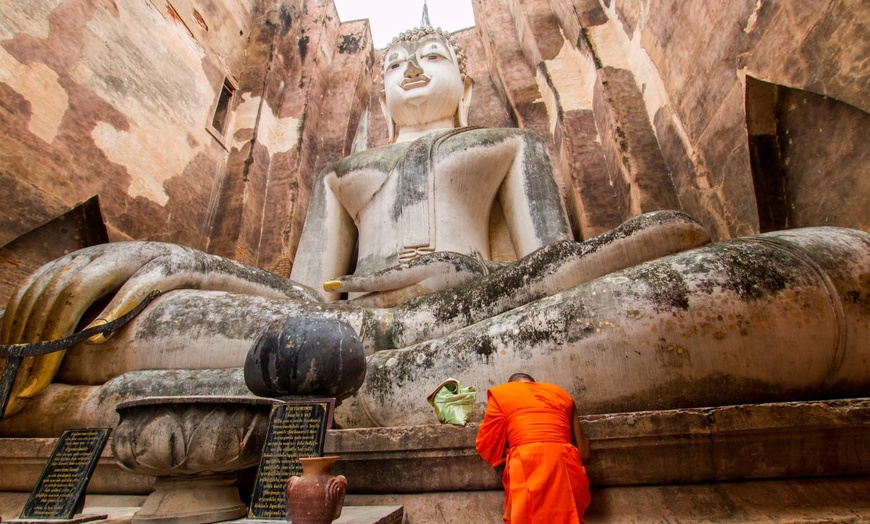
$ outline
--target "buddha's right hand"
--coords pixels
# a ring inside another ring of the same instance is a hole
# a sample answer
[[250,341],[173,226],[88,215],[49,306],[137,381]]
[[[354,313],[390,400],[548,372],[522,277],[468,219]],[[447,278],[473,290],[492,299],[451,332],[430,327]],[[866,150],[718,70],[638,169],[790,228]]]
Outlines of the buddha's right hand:
[[366,293],[366,295],[352,299],[355,304],[363,306],[389,307],[401,303],[410,298],[448,289],[476,280],[489,272],[491,264],[478,258],[452,252],[443,251],[422,256],[368,275],[351,275],[339,277],[324,284],[324,290],[331,292]]
[[[72,334],[85,312],[105,297],[114,295],[90,326],[112,321],[130,311],[156,288],[164,292],[174,289],[209,289],[296,300],[316,299],[313,291],[265,271],[177,245],[149,242],[126,242],[97,245],[74,252],[43,266],[22,283],[10,299],[0,324],[0,343],[10,344],[59,339]],[[52,380],[63,357],[63,350],[53,353],[24,359],[21,363],[6,413],[14,413],[20,409],[21,399],[31,398],[43,390]]]

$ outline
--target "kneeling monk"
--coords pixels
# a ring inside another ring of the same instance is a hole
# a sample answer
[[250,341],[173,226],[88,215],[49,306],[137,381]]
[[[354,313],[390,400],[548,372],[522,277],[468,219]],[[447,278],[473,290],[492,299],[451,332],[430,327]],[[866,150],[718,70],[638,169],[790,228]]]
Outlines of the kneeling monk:
[[590,502],[589,483],[583,461],[589,457],[589,444],[575,415],[574,402],[564,390],[553,384],[537,383],[528,374],[518,373],[511,376],[507,383],[489,389],[486,413],[476,438],[476,448],[479,455],[494,467],[505,461],[503,483],[505,491],[504,522],[513,524],[544,523],[580,524]]

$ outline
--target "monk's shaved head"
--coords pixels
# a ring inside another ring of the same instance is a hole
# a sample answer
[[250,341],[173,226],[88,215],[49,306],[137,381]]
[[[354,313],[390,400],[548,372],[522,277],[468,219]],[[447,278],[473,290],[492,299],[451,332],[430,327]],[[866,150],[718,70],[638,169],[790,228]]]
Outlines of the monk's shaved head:
[[528,374],[524,373],[515,373],[509,377],[508,382],[535,382],[535,379]]

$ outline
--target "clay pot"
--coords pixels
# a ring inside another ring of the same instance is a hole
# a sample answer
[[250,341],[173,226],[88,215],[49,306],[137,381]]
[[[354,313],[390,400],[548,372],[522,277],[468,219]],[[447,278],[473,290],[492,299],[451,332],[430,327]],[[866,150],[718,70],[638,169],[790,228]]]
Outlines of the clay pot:
[[336,456],[326,456],[324,457],[311,457],[299,459],[302,465],[302,476],[291,476],[287,483],[286,490],[287,509],[285,514],[292,524],[328,524],[340,517],[347,487],[346,478],[342,475],[332,476],[330,467],[340,458]]

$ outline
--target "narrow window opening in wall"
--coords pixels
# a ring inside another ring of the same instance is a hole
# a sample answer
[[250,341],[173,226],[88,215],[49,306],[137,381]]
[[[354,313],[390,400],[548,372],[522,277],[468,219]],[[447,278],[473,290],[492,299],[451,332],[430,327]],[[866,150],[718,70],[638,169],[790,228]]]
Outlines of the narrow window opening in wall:
[[212,127],[219,135],[224,136],[226,133],[229,120],[229,112],[233,96],[235,89],[228,79],[225,79],[218,97],[211,124]]
[[782,153],[779,137],[780,131],[777,116],[780,93],[780,86],[747,76],[746,81],[745,107],[751,166],[759,221],[759,227],[761,232],[785,229],[789,227],[788,176]]
[[810,226],[838,226],[866,230],[870,224],[870,206],[866,206],[870,185],[866,166],[870,164],[870,113],[840,100],[805,90],[771,83],[746,76],[746,126],[748,134],[751,166],[761,232]]

